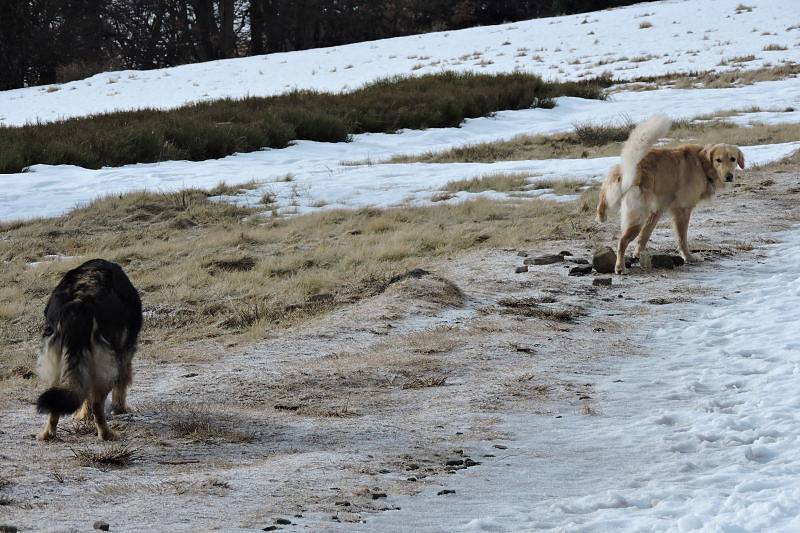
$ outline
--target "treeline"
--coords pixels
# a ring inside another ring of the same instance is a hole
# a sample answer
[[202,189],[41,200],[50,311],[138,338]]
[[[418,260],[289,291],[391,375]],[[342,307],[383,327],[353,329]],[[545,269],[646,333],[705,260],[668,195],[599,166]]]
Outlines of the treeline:
[[322,47],[383,38],[589,11],[637,3],[637,0],[148,0],[0,0],[0,90],[69,81],[112,69],[149,69],[223,58]]

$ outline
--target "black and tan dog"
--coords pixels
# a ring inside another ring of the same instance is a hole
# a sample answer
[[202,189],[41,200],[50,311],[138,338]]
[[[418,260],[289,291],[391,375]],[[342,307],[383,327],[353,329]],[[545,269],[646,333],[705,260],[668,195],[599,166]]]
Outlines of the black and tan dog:
[[119,265],[100,259],[93,259],[66,273],[51,295],[44,312],[46,322],[39,359],[39,374],[51,387],[38,397],[37,408],[40,413],[48,413],[48,418],[43,429],[36,437],[40,440],[54,439],[59,416],[80,410],[75,416],[80,419],[93,414],[99,438],[111,441],[117,437],[107,424],[103,407],[106,396],[112,391],[112,413],[127,412],[126,393],[132,379],[132,361],[142,323],[142,312],[139,294]]

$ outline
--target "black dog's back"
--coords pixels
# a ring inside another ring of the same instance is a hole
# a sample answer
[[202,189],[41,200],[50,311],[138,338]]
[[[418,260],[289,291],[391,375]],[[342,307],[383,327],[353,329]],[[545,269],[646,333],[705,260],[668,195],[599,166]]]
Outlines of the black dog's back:
[[92,393],[113,385],[97,381],[99,376],[93,374],[94,369],[106,375],[105,369],[94,368],[100,361],[96,352],[101,349],[116,358],[113,363],[119,366],[128,365],[134,351],[142,324],[141,302],[138,293],[120,266],[101,259],[93,259],[66,273],[52,293],[45,309],[45,324],[41,366],[51,380],[51,387],[38,398],[37,407],[40,412],[63,414],[74,412]]
[[52,293],[45,309],[46,328],[54,331],[73,307],[78,307],[98,323],[98,332],[110,343],[115,351],[128,351],[134,349],[142,324],[142,316],[141,301],[138,293],[120,266],[114,263],[101,259],[93,259],[66,273]]

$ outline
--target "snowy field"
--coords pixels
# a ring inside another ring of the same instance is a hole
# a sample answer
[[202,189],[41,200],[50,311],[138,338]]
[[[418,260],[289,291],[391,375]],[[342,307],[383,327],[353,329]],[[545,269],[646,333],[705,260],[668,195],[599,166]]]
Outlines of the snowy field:
[[717,264],[714,274],[681,274],[724,295],[698,305],[686,304],[639,341],[651,354],[645,358],[613,358],[597,388],[605,396],[598,416],[565,413],[561,416],[521,416],[507,419],[507,427],[516,428],[506,450],[485,449],[500,456],[497,468],[468,470],[458,475],[458,497],[444,498],[430,494],[391,501],[403,510],[380,515],[370,521],[364,531],[524,531],[545,530],[585,532],[637,531],[800,532],[800,401],[797,394],[797,377],[800,366],[800,339],[797,334],[800,316],[800,227],[779,236],[783,242],[770,248],[766,260]]
[[[0,175],[0,220],[57,215],[101,195],[116,194],[142,189],[171,191],[193,186],[210,188],[222,181],[233,185],[255,180],[262,184],[234,201],[256,203],[266,191],[275,197],[273,207],[280,213],[303,213],[319,209],[373,206],[384,207],[406,203],[425,203],[448,182],[499,172],[530,173],[532,182],[548,179],[575,179],[584,181],[600,179],[617,158],[518,161],[487,164],[399,164],[348,165],[343,163],[370,161],[379,162],[399,154],[417,154],[480,142],[503,140],[522,134],[548,134],[571,130],[575,123],[619,121],[624,117],[639,121],[656,112],[664,112],[677,119],[758,106],[775,111],[744,114],[734,119],[746,124],[750,115],[759,115],[755,120],[767,122],[792,122],[797,113],[782,110],[800,102],[800,84],[794,78],[733,88],[700,90],[667,89],[615,93],[606,101],[562,97],[555,108],[500,112],[492,117],[467,120],[462,127],[406,131],[396,134],[358,134],[350,143],[324,143],[300,141],[290,148],[233,155],[222,159],[196,162],[176,161],[89,170],[72,166],[34,165],[27,173]],[[784,157],[797,148],[793,143],[775,146],[743,147],[749,163],[763,164]],[[283,181],[286,174],[292,174],[292,181]]]
[[[753,0],[745,3],[753,9],[737,9],[740,0],[667,0],[598,12],[354,44],[346,46],[219,61],[156,70],[112,72],[61,85],[27,88],[0,93],[0,124],[13,125],[143,107],[170,108],[197,101],[231,97],[275,95],[292,89],[347,90],[388,75],[418,75],[446,70],[490,72],[526,71],[548,78],[575,79],[610,72],[619,80],[673,72],[751,68],[798,60],[795,48],[800,40],[800,3],[793,0]],[[786,50],[763,51],[769,44]]]

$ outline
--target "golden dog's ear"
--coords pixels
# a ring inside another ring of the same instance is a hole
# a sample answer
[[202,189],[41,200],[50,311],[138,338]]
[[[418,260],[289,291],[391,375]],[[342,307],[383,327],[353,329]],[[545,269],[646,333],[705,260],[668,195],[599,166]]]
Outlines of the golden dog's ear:
[[737,160],[738,166],[742,169],[746,168],[745,167],[745,161],[744,156],[741,150],[737,148],[738,155],[737,156]]

